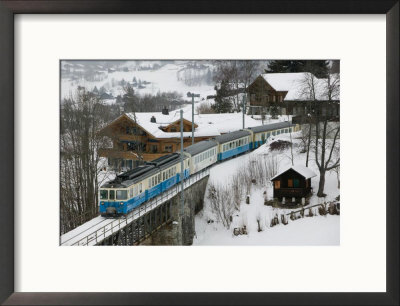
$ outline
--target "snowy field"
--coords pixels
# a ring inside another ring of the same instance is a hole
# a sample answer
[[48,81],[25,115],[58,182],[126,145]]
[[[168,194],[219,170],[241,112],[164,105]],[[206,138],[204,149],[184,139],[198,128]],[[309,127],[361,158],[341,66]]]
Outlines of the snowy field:
[[[261,157],[266,154],[274,154],[278,160],[279,170],[283,170],[291,165],[290,148],[278,153],[270,152],[268,143],[252,152],[217,165],[211,169],[210,178],[205,197],[204,209],[196,215],[195,224],[196,235],[194,241],[194,245],[340,245],[340,216],[334,215],[307,217],[293,221],[288,218],[288,225],[280,224],[270,228],[270,220],[277,214],[289,213],[291,209],[280,209],[264,205],[264,192],[266,191],[268,199],[272,199],[273,188],[269,183],[265,186],[253,185],[250,195],[250,204],[246,204],[243,198],[240,207],[240,211],[235,211],[233,220],[228,231],[217,219],[211,209],[208,197],[208,191],[210,183],[228,185],[231,179],[248,160],[255,156]],[[315,193],[318,189],[319,175],[318,169],[312,156],[309,167],[318,175],[311,180],[314,193],[310,199],[310,205],[317,204],[333,200],[339,195],[336,172],[327,172],[325,187],[326,198],[318,198]],[[299,147],[294,146],[294,164],[305,165],[306,153],[298,153]],[[233,236],[233,228],[242,226],[246,225],[248,235]],[[290,141],[289,135],[281,135],[273,138]],[[258,232],[257,218],[259,218],[262,231]],[[299,139],[292,139],[295,145],[299,143]],[[292,138],[298,137],[300,133],[293,133]],[[208,223],[209,219],[215,222]],[[315,213],[317,208],[312,208]]]
[[[181,94],[183,99],[188,101],[192,99],[186,96],[187,92],[193,92],[200,95],[200,97],[195,99],[198,101],[208,96],[206,95],[215,95],[214,85],[188,86],[180,79],[178,79],[178,75],[181,75],[182,70],[186,68],[186,63],[177,61],[173,64],[167,64],[156,70],[143,70],[121,71],[116,71],[111,73],[105,72],[104,78],[100,81],[94,81],[90,82],[82,79],[72,81],[68,78],[61,78],[61,92],[63,98],[69,97],[76,90],[78,86],[82,86],[89,90],[93,90],[96,85],[98,89],[103,86],[107,89],[109,93],[116,97],[125,93],[122,86],[117,85],[119,81],[124,80],[131,83],[134,77],[139,80],[150,82],[150,84],[146,84],[144,88],[140,89],[136,87],[134,88],[135,92],[141,95],[148,94],[155,95],[159,92],[171,92],[175,91]],[[136,67],[130,67],[130,69],[134,69]]]

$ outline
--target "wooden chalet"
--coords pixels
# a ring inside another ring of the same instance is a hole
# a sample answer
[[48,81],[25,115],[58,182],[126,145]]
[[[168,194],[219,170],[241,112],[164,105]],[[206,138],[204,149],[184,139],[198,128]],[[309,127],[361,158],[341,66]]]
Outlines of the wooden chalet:
[[[110,147],[99,149],[100,156],[108,158],[108,165],[116,169],[131,169],[137,166],[142,161],[150,161],[170,153],[180,150],[180,119],[175,116],[171,116],[165,109],[162,113],[125,113],[103,128],[99,133],[100,134],[110,139]],[[183,122],[184,138],[184,148],[192,144],[192,122],[184,118]],[[197,142],[219,135],[219,133],[212,134],[199,132],[197,124],[194,124],[195,131],[194,136],[194,141]]]
[[[272,107],[277,107],[278,114],[285,115],[305,116],[309,113],[314,112],[317,108],[321,116],[330,116],[333,118],[339,116],[340,99],[338,90],[334,92],[329,102],[324,89],[324,85],[325,79],[315,79],[317,83],[316,87],[316,100],[311,101],[303,87],[304,81],[312,74],[308,73],[267,73],[259,75],[248,87],[247,92],[249,95],[249,113],[251,114],[270,113]],[[337,79],[337,88],[339,88],[339,79]]]
[[314,172],[308,168],[304,166],[299,165],[295,165],[281,172],[272,178],[270,179],[273,183],[273,198],[277,198],[281,201],[283,197],[288,198],[304,198],[311,194],[311,178],[317,176]]

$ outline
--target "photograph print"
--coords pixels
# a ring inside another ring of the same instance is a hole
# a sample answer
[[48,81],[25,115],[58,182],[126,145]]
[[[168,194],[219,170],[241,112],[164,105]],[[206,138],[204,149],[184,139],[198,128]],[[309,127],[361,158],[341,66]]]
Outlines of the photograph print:
[[321,60],[60,60],[60,246],[137,246],[166,245],[181,246],[224,245],[245,246],[315,246],[340,245],[340,61],[335,59]]

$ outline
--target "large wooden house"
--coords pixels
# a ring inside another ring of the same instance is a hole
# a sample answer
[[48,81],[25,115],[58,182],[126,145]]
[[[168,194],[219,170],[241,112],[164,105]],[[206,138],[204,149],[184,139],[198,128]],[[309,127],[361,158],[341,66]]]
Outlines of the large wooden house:
[[[142,161],[150,161],[180,149],[180,117],[172,116],[167,112],[161,113],[125,113],[116,119],[101,130],[99,134],[109,138],[112,147],[99,149],[100,156],[108,158],[108,165],[117,169],[130,169],[136,166]],[[199,131],[198,124],[194,124],[194,142],[201,141],[220,134],[215,130]],[[187,118],[183,118],[184,143],[184,147],[188,146],[192,144],[192,122]]]
[[[329,98],[327,92],[326,79],[318,79],[310,73],[268,73],[259,75],[246,89],[249,96],[249,114],[259,114],[262,112],[268,114],[272,114],[272,108],[276,108],[277,113],[281,115],[287,115],[304,116],[317,110],[323,116],[329,116],[333,118],[339,116],[340,99],[339,88],[339,79],[336,75],[332,77],[331,82],[335,82],[334,90],[331,90]],[[311,80],[314,82],[315,98],[310,99],[310,91],[305,84]]]
[[311,178],[317,176],[313,171],[306,167],[301,165],[296,165],[290,167],[274,176],[271,180],[273,183],[273,198],[278,198],[280,201],[284,197],[289,199],[294,198],[298,199],[299,198],[307,197],[312,192],[311,183]]

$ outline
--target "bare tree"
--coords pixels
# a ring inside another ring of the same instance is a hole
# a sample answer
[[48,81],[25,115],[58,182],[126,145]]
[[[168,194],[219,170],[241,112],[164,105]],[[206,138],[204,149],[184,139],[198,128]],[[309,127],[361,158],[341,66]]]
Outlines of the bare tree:
[[340,189],[340,166],[338,166],[332,169],[332,171],[336,173],[337,179],[337,188]]
[[96,133],[105,125],[104,118],[105,106],[99,102],[98,97],[82,89],[77,91],[76,97],[63,101],[61,112],[61,126],[60,145],[61,143],[60,176],[61,232],[63,233],[70,230],[97,215],[98,209],[98,180],[101,169],[100,165],[100,158],[98,154],[98,149],[107,146],[107,141]]
[[236,210],[240,210],[240,205],[243,194],[243,190],[241,182],[240,176],[241,175],[237,174],[232,178],[231,185],[232,190],[234,205],[235,203],[235,208]]
[[217,69],[215,74],[214,79],[217,83],[224,83],[229,85],[229,92],[231,97],[234,97],[231,100],[234,110],[239,111],[241,103],[241,93],[244,93],[248,85],[252,82],[254,78],[261,70],[260,65],[260,61],[248,60],[227,60],[223,61],[216,61]]
[[313,115],[316,104],[316,95],[318,80],[313,73],[305,73],[302,81],[301,82],[301,89],[300,96],[308,103],[307,108],[307,117],[309,126],[307,143],[306,150],[306,166],[308,167],[311,142],[312,128]]
[[211,208],[213,212],[222,223],[225,228],[229,229],[231,222],[231,217],[235,209],[232,194],[230,187],[225,186],[217,185],[210,183],[208,197],[210,201]]
[[[316,138],[315,139],[315,158],[320,174],[319,188],[318,189],[317,196],[324,197],[325,176],[326,172],[340,166],[339,144],[340,132],[340,124],[328,131],[328,123],[331,117],[327,114],[321,116],[321,110],[319,107],[315,113]],[[324,93],[328,100],[328,106],[333,107],[333,100],[339,93],[340,80],[338,76],[333,76],[329,73],[326,82],[325,80]],[[333,139],[328,139],[329,135],[333,135]]]

